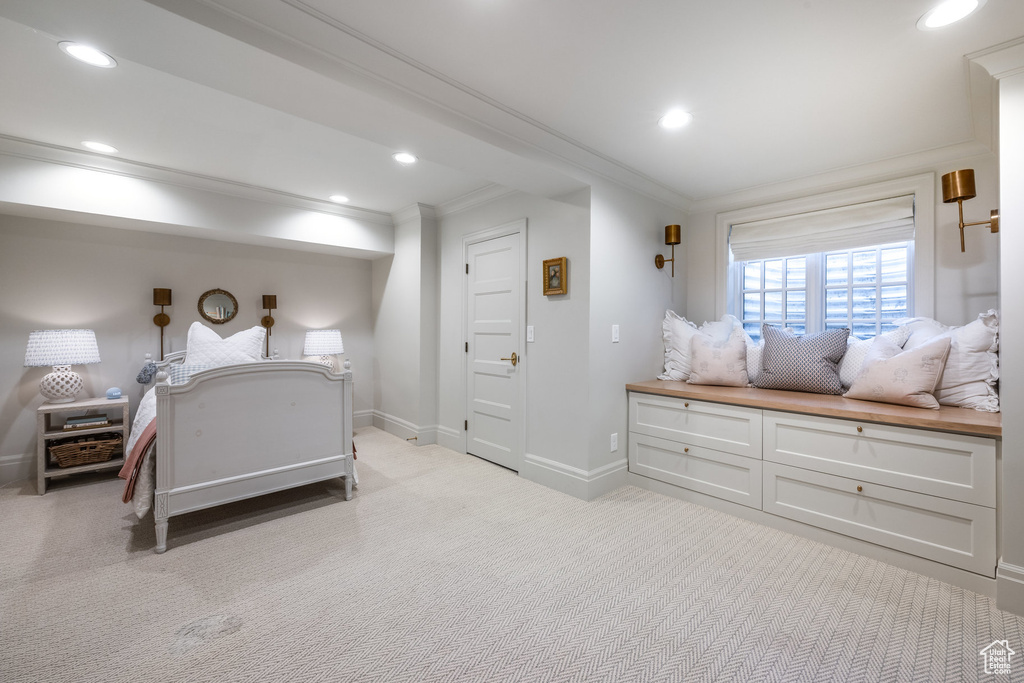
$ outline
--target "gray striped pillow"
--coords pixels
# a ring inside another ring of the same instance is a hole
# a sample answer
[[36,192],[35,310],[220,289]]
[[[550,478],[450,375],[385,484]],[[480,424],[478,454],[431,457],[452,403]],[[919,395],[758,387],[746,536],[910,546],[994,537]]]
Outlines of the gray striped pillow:
[[761,372],[754,381],[754,385],[760,388],[808,392],[838,395],[845,392],[838,373],[838,364],[846,351],[850,329],[846,328],[829,330],[816,334],[797,336],[771,325],[766,324],[761,327],[764,343]]

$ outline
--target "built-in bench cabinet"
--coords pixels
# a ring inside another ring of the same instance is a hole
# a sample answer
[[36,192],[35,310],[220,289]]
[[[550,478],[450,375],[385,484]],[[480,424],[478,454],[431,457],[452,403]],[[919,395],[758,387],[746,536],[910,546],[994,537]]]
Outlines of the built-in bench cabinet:
[[946,407],[936,411],[856,401],[839,397],[743,388],[707,387],[660,381],[629,385],[629,473],[776,516],[988,577],[994,577],[997,557],[996,511],[997,503],[996,472],[1000,428],[999,415]]

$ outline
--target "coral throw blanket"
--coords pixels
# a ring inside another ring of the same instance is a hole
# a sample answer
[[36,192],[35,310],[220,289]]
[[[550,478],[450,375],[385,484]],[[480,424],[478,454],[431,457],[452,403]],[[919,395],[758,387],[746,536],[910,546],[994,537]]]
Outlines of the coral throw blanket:
[[156,437],[156,420],[152,419],[136,441],[118,476],[126,480],[125,487],[122,498],[123,502],[127,503],[132,500],[135,484],[144,459],[145,453]]

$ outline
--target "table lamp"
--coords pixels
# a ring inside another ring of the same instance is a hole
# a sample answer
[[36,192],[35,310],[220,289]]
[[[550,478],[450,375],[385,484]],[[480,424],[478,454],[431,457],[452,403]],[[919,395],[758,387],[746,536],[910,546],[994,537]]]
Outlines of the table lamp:
[[325,330],[307,330],[305,340],[303,352],[304,356],[319,356],[319,362],[334,368],[334,355],[344,353],[343,341],[340,330],[332,329]]
[[45,375],[40,383],[40,393],[50,403],[71,403],[84,384],[81,376],[71,370],[71,365],[100,363],[100,358],[94,330],[78,329],[35,330],[30,333],[24,363],[24,367],[53,367],[53,372]]

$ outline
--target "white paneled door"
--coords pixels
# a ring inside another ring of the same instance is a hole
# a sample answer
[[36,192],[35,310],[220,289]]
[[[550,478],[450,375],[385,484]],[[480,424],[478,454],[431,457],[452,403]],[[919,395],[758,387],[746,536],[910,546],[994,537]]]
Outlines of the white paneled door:
[[520,233],[467,243],[467,370],[467,452],[518,472],[522,458],[521,356],[520,337],[523,315],[523,252]]

